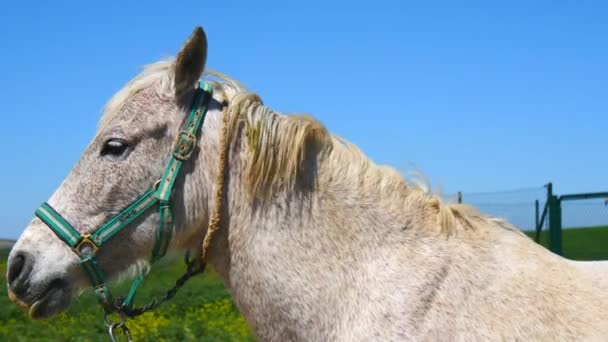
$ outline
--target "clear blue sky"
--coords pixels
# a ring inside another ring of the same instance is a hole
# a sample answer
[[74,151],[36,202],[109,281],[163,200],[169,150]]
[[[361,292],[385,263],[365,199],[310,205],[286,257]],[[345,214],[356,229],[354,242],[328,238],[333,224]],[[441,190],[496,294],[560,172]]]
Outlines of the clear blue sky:
[[198,1],[5,2],[0,13],[1,70],[0,115],[2,156],[0,174],[4,184],[0,204],[0,237],[16,238],[32,216],[33,210],[59,185],[93,135],[103,104],[143,65],[175,53],[196,24],[203,25],[209,37],[209,66],[233,76],[260,94],[269,106],[284,112],[309,112],[321,120],[330,130],[359,145],[373,160],[407,170],[412,162],[446,192],[478,192],[537,186],[552,180],[558,193],[608,190],[608,2],[563,0],[543,1],[508,1],[496,6],[487,1],[412,2],[400,1]]

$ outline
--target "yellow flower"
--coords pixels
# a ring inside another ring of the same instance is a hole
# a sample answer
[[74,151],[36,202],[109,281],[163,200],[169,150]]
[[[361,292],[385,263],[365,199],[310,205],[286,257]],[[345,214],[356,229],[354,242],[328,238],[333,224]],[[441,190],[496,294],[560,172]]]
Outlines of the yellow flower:
[[140,340],[146,337],[151,337],[157,335],[160,329],[165,326],[169,325],[169,320],[157,312],[150,311],[128,322],[128,326],[134,340]]

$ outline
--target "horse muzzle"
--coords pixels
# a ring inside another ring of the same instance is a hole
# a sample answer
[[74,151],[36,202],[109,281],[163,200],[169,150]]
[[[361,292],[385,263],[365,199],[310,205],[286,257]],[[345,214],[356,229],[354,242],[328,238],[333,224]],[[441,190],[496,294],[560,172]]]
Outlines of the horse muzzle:
[[72,289],[67,280],[63,277],[54,277],[47,281],[34,281],[32,278],[35,260],[31,254],[24,252],[16,252],[9,258],[7,275],[8,285],[8,293],[9,299],[19,307],[27,311],[31,319],[40,319],[47,318],[66,310],[70,305],[72,294]]

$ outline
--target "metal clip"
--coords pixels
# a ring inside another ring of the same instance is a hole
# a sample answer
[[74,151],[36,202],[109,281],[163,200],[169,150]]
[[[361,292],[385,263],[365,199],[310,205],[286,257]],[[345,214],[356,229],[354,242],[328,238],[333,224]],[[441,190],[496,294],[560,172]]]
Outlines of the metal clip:
[[132,336],[129,329],[128,328],[125,323],[125,318],[121,316],[121,317],[120,321],[111,322],[109,319],[109,315],[107,312],[104,316],[104,322],[107,328],[108,328],[108,332],[110,339],[111,342],[116,342],[116,337],[114,334],[115,329],[120,328],[122,329],[123,333],[127,339],[128,342],[133,342]]
[[110,339],[111,342],[116,342],[116,338],[114,334],[114,329],[119,328],[121,328],[128,342],[133,342],[133,339],[131,334],[124,322],[115,322],[117,323],[113,323],[108,326],[108,332]]

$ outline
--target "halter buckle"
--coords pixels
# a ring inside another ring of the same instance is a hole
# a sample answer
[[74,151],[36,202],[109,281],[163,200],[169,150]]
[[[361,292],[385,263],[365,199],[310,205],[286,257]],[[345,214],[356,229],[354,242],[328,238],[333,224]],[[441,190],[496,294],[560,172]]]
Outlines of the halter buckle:
[[177,135],[173,145],[173,156],[177,159],[182,161],[189,160],[195,148],[197,140],[195,135],[187,131],[183,130]]
[[[81,240],[75,248],[74,246],[74,251],[79,255],[93,255],[97,253],[98,247],[96,243],[92,240],[91,239],[91,234],[82,234],[81,239]],[[91,249],[92,250],[90,252],[84,250],[88,245]]]

